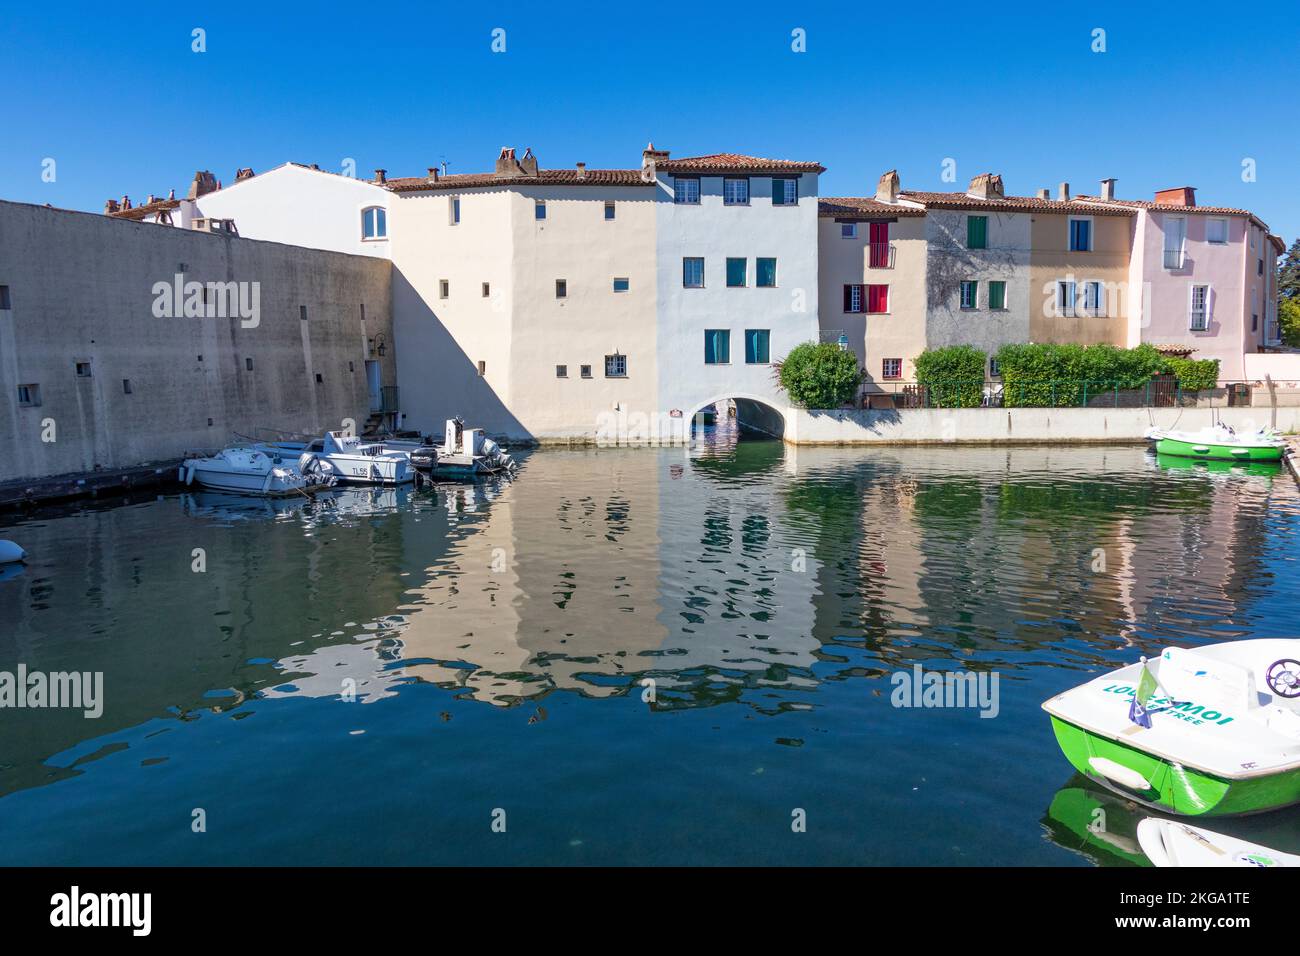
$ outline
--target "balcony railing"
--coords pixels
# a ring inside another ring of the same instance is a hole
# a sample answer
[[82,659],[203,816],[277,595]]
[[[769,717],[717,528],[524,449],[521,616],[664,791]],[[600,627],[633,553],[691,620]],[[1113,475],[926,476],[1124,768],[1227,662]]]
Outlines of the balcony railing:
[[1022,407],[1151,408],[1174,407],[1201,408],[1239,406],[1267,407],[1300,406],[1300,380],[1272,380],[1268,389],[1257,382],[1220,382],[1215,388],[1196,391],[1182,389],[1173,375],[1160,375],[1137,387],[1110,380],[1064,380],[1040,379],[1011,381],[978,379],[924,383],[876,378],[863,384],[855,404],[863,409],[892,410],[923,408],[1001,408]]
[[869,242],[869,249],[868,266],[873,269],[878,268],[893,269],[895,264],[895,249],[892,242]]
[[1184,267],[1185,257],[1185,253],[1183,249],[1164,249],[1164,268],[1171,270],[1180,270]]

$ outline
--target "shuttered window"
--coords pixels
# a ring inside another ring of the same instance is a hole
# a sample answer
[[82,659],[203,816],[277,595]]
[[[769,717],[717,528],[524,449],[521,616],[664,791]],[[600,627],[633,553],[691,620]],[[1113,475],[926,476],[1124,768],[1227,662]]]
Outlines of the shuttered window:
[[987,216],[967,216],[967,247],[971,249],[987,249],[987,229],[988,221]]
[[883,313],[888,312],[888,285],[867,285],[867,312],[872,313]]
[[768,329],[746,329],[745,334],[745,360],[747,364],[766,364],[770,362],[769,344],[770,334]]
[[705,364],[729,364],[729,330],[705,329]]
[[1003,310],[1006,306],[1006,281],[990,281],[988,296],[990,310]]
[[859,313],[863,311],[864,299],[864,286],[859,284],[847,285],[843,285],[843,312],[848,313]]

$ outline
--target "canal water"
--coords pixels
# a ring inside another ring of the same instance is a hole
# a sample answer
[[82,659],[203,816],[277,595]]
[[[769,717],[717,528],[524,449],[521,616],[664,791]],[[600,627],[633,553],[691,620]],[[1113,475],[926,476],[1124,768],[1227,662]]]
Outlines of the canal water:
[[[515,481],[395,491],[347,491],[282,503],[190,492],[7,517],[0,531],[31,551],[29,565],[0,572],[0,670],[103,672],[103,716],[68,710],[0,710],[0,864],[743,863],[1129,865],[1143,861],[1132,832],[1142,814],[1082,783],[1058,752],[1041,701],[1162,645],[1293,635],[1300,598],[1300,494],[1286,473],[1159,463],[1142,448],[941,448],[815,449],[715,438],[694,449],[543,450],[525,453]],[[995,707],[895,707],[895,677],[917,667],[997,677]],[[1284,812],[1218,826],[1281,849],[1300,852],[1300,816]]]

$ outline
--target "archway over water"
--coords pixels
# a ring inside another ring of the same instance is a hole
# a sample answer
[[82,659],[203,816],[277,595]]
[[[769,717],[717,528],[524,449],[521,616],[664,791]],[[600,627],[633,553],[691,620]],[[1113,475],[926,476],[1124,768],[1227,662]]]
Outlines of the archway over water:
[[719,422],[723,422],[734,406],[734,423],[742,434],[753,437],[783,439],[785,432],[785,418],[780,410],[763,400],[751,396],[734,395],[718,397],[697,407],[691,414],[691,429],[693,433],[701,421],[701,414],[715,413]]

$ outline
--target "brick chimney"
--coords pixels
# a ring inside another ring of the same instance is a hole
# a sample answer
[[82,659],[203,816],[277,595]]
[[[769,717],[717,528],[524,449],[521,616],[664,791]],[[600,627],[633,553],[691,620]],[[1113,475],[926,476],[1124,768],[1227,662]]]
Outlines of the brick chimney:
[[1000,174],[984,173],[971,178],[967,195],[983,199],[999,199],[1004,198],[1004,191],[1002,178]]
[[435,183],[439,181],[440,176],[438,167],[427,167],[427,177],[429,181]]
[[666,150],[657,150],[651,141],[642,154],[642,167],[643,171],[652,165],[668,160],[670,156],[670,151]]
[[586,162],[576,162],[576,178],[580,180],[585,180],[586,176]]
[[120,207],[122,211],[131,210],[132,206],[129,196],[124,194],[120,203]]
[[175,201],[175,192],[174,188],[168,190],[169,191],[167,199],[170,201]]
[[1117,180],[1114,178],[1100,180],[1101,189],[1100,198],[1105,201],[1113,201],[1115,198],[1115,184]]
[[1068,182],[1061,182],[1058,186],[1057,200],[1061,202],[1068,202],[1070,199],[1070,187]]
[[875,195],[876,200],[885,203],[897,203],[900,190],[900,178],[896,170],[889,170],[879,178]]
[[538,162],[531,149],[526,147],[525,153],[520,162],[520,167],[525,175],[535,177],[538,175]]
[[376,168],[374,176],[374,182],[378,184],[382,184],[386,183],[386,170],[381,168]]
[[108,199],[105,204],[105,214],[108,215],[118,212],[120,208],[118,201],[115,199]]
[[1195,187],[1186,186],[1160,190],[1155,193],[1155,205],[1195,206]]
[[156,196],[152,193],[147,195],[146,205],[152,205],[156,200]]
[[1042,188],[1037,190],[1036,197],[1041,200],[1050,200],[1050,190],[1047,188]]
[[503,146],[496,161],[493,176],[497,178],[512,178],[524,175],[523,171],[515,156],[515,149]]
[[236,172],[236,182],[253,177],[255,171],[251,168],[239,168]]
[[218,190],[219,186],[213,174],[209,171],[197,171],[190,185],[187,198],[192,200]]

